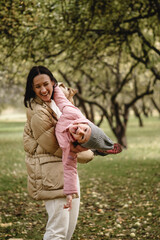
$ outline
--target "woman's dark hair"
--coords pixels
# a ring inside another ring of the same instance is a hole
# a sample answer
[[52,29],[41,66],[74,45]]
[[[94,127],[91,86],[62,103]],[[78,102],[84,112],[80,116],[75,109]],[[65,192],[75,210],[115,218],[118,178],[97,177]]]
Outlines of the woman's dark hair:
[[57,83],[57,81],[54,77],[53,75],[46,67],[42,66],[33,66],[28,75],[27,80],[25,92],[24,97],[24,103],[25,107],[31,107],[31,99],[35,98],[35,93],[33,89],[33,80],[37,75],[44,74],[48,75],[53,82]]

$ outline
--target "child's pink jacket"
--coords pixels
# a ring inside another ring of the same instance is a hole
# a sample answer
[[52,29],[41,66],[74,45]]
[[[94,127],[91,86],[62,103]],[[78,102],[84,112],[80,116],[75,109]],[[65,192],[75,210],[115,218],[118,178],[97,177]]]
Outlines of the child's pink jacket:
[[70,157],[70,143],[74,141],[71,135],[68,130],[68,129],[72,124],[77,123],[87,123],[89,122],[77,107],[74,106],[65,96],[61,89],[57,86],[54,89],[54,100],[56,104],[59,108],[62,113],[62,114],[58,120],[55,130],[56,136],[60,146],[62,149],[63,153],[62,158],[64,169],[64,192],[66,195],[71,194],[77,193],[77,161],[76,154],[74,159]]

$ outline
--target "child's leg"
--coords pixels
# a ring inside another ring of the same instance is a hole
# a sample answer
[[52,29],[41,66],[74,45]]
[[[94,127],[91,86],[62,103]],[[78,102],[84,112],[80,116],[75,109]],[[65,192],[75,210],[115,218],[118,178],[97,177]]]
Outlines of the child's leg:
[[110,150],[96,150],[96,154],[94,155],[98,155],[105,156],[109,154],[117,154],[121,152],[122,150],[122,148],[120,144],[116,143],[114,143],[114,148]]

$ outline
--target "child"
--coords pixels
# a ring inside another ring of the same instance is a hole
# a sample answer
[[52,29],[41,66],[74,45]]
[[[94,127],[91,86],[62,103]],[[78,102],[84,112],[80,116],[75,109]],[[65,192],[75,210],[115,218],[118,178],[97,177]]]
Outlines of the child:
[[67,204],[63,207],[71,209],[72,201],[72,197],[78,197],[77,188],[77,155],[70,149],[71,143],[76,144],[80,144],[82,149],[82,150],[93,149],[99,154],[102,155],[113,154],[120,153],[122,150],[120,144],[114,144],[112,141],[104,132],[85,117],[78,108],[73,105],[65,96],[61,89],[56,85],[54,85],[54,100],[56,104],[59,108],[62,113],[56,125],[55,132],[56,130],[56,136],[60,146],[63,152],[62,154],[62,158],[64,169],[64,193],[67,197]]

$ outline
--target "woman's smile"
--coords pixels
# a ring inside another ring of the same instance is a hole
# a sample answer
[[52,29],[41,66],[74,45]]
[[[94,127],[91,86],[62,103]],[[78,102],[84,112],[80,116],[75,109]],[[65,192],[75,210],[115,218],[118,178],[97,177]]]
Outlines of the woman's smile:
[[52,99],[51,98],[53,91],[53,87],[54,83],[51,80],[48,75],[44,74],[39,74],[41,75],[38,75],[34,78],[33,83],[33,89],[36,95],[43,100],[43,101],[48,102]]

